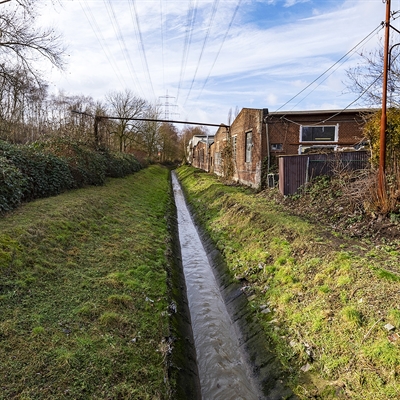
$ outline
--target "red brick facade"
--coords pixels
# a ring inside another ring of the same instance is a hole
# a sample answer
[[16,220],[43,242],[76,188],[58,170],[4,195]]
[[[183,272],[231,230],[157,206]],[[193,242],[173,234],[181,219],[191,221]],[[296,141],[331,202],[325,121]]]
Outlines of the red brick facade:
[[229,142],[232,147],[232,160],[234,168],[233,180],[255,188],[261,187],[262,181],[263,164],[269,157],[271,170],[278,156],[284,155],[299,154],[304,152],[330,149],[335,150],[342,148],[352,148],[363,141],[362,129],[364,125],[364,117],[374,110],[315,111],[281,112],[268,113],[267,109],[257,109],[243,108],[235,119],[230,128],[220,126],[214,136],[214,142],[209,141],[208,149],[204,139],[198,141],[196,145],[192,147],[193,166],[212,172],[220,176],[224,175],[223,149]]
[[[342,147],[352,147],[360,143],[363,139],[362,129],[364,125],[364,116],[372,111],[368,110],[346,110],[341,112],[333,111],[310,111],[273,113],[269,114],[266,120],[267,122],[268,135],[271,155],[282,155],[301,154],[308,148],[313,147],[317,149],[320,146],[332,146],[333,150],[338,150]],[[330,141],[328,135],[320,140],[306,140],[302,135],[304,127],[311,127],[319,129],[326,127],[336,131]],[[267,146],[265,142],[263,150],[263,154],[267,154]]]

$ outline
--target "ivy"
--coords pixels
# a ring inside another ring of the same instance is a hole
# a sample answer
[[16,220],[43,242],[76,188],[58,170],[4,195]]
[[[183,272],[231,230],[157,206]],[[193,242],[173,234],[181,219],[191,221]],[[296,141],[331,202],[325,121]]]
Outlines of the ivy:
[[229,134],[229,137],[225,145],[222,150],[221,154],[222,162],[223,176],[226,181],[230,181],[232,178],[234,174],[233,148],[232,144],[232,140]]

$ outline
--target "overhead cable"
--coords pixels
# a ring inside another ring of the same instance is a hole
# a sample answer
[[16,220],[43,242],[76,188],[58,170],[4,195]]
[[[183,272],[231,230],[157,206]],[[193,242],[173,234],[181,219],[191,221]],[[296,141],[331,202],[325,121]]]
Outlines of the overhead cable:
[[207,77],[203,84],[203,85],[197,97],[197,99],[199,99],[206,85],[207,84],[213,69],[221,52],[222,49],[228,35],[232,26],[238,11],[242,2],[242,0],[238,0],[236,7],[230,22],[224,36],[216,56],[211,67]]
[[163,0],[160,0],[160,28],[161,40],[161,44],[162,52],[161,50],[162,58],[162,63],[163,81],[163,89],[165,89],[165,68],[164,49],[164,21],[163,4]]
[[[146,55],[145,46],[144,48],[144,43],[140,27],[139,19],[137,10],[135,0],[131,0],[129,3],[132,19],[135,19],[137,28],[136,33],[137,34],[142,61],[143,66],[148,78],[149,83],[153,94],[154,99],[156,98],[154,89],[150,72]],[[132,7],[133,5],[133,9],[132,11]]]
[[[383,73],[382,73],[357,97],[357,98],[350,103],[344,108],[337,112],[331,116],[314,124],[307,124],[307,126],[318,126],[322,124],[324,124],[328,121],[334,118],[342,113],[352,106],[354,104],[369,91],[372,86],[382,77]],[[296,125],[301,126],[302,124],[292,120],[286,117],[286,115],[284,115],[279,119],[283,119]]]
[[192,79],[190,87],[184,104],[186,104],[189,97],[194,84],[201,61],[206,45],[207,44],[213,22],[218,8],[219,0],[214,0],[212,9],[210,19],[205,37],[204,39],[202,48],[199,57],[194,75]]
[[133,63],[127,50],[127,48],[118,20],[116,16],[112,5],[111,0],[103,0],[106,7],[109,18],[112,25],[115,33],[117,37],[120,48],[126,64],[132,79],[133,83],[136,84],[137,90],[141,91],[142,95],[145,96],[145,92],[144,92],[139,80]]
[[182,57],[181,64],[180,75],[177,93],[176,99],[178,100],[180,93],[181,86],[183,82],[185,74],[187,63],[189,53],[192,40],[194,26],[196,18],[197,10],[197,0],[190,0],[189,6],[186,19],[185,37]]
[[[116,67],[105,45],[106,42],[98,25],[97,24],[92,12],[88,5],[86,5],[87,11],[85,9],[82,2],[80,2],[81,7],[84,14],[89,24],[99,43],[109,63],[114,71],[115,75],[123,87],[125,83],[122,76]],[[90,19],[89,17],[90,14]]]
[[363,43],[371,36],[377,32],[378,30],[382,28],[382,24],[381,24],[373,30],[350,50],[343,56],[331,66],[321,74],[309,84],[295,95],[291,98],[275,111],[276,112],[280,110],[285,106],[288,104],[306,90],[331,70],[345,58],[356,49]]

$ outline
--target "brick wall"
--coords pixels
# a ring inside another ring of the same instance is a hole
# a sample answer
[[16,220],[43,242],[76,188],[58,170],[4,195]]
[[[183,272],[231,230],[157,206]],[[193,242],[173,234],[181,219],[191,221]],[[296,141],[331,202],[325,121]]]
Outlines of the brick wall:
[[[258,109],[254,109],[244,108],[235,119],[231,126],[230,134],[234,150],[234,164],[235,168],[234,179],[239,182],[254,187],[259,187],[261,179],[261,172],[262,124],[262,110]],[[251,140],[248,139],[251,134]]]
[[226,143],[227,137],[227,131],[225,127],[219,127],[217,131],[214,136],[214,142],[211,147],[210,158],[211,156],[210,162],[212,161],[210,170],[219,176],[223,176],[222,159],[221,154],[224,147]]
[[[368,110],[345,110],[336,115],[336,111],[321,111],[278,113],[271,113],[268,117],[268,131],[271,155],[298,154],[300,145],[306,147],[314,145],[333,145],[341,147],[351,147],[361,142],[363,138],[362,130],[364,125],[363,114],[368,113]],[[337,140],[320,142],[314,141],[306,142],[300,140],[300,129],[302,125],[305,126],[337,126]],[[263,149],[264,154],[266,154],[266,144]]]

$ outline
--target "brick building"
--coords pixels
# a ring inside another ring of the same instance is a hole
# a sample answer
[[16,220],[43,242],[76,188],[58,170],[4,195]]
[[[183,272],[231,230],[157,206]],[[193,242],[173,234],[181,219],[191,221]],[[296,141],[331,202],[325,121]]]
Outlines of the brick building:
[[[265,120],[270,150],[271,155],[282,155],[301,154],[311,150],[327,149],[338,150],[344,147],[355,147],[363,141],[363,134],[362,130],[365,122],[365,117],[373,111],[369,109],[354,109],[338,111],[332,110],[276,112],[268,114]],[[268,153],[266,141],[263,148],[264,154]]]
[[220,127],[214,135],[214,144],[211,149],[211,155],[214,161],[213,172],[220,176],[224,176],[224,163],[227,164],[227,160],[224,159],[224,149],[230,141],[232,147],[231,151],[233,167],[233,180],[237,181],[246,185],[254,187],[258,187],[261,177],[262,132],[263,126],[262,120],[263,116],[263,110],[257,109],[243,108],[233,122],[229,130],[225,127]]
[[211,159],[210,158],[210,147],[214,140],[214,135],[195,135],[190,140],[188,146],[189,163],[191,163],[194,167],[208,171],[210,170]]
[[[221,176],[225,176],[225,171],[229,160],[224,159],[230,154],[233,170],[233,180],[255,188],[261,187],[263,172],[267,173],[273,170],[279,156],[285,155],[302,154],[308,152],[318,152],[335,151],[343,149],[354,150],[358,148],[364,139],[362,130],[365,122],[365,117],[375,111],[370,109],[343,110],[297,111],[268,113],[268,109],[261,109],[243,108],[231,125],[229,130],[224,126],[219,127],[213,138],[214,142],[206,149],[200,140],[193,148],[192,153],[194,158],[193,165]],[[230,144],[231,152],[224,151],[225,147]]]

